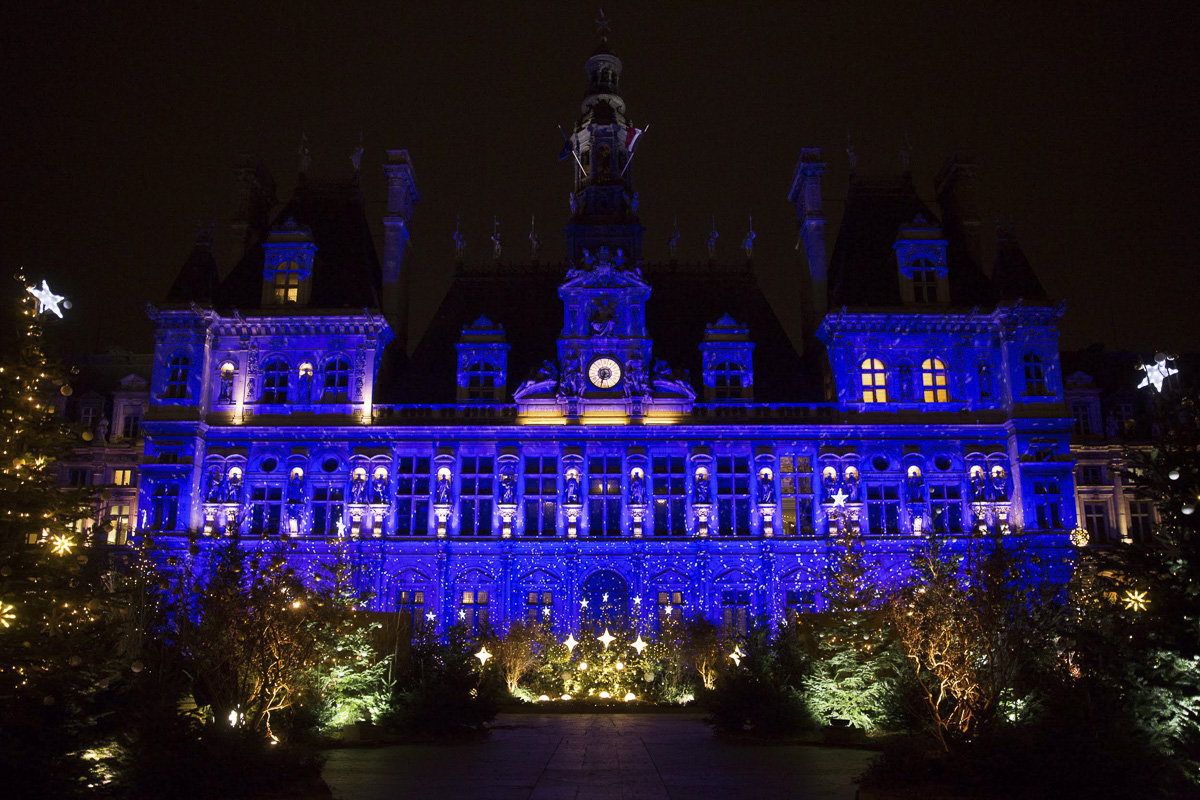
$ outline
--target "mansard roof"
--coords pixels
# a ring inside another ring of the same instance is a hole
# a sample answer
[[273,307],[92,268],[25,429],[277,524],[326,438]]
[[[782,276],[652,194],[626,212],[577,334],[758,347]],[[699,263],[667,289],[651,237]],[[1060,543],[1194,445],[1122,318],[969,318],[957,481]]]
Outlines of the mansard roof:
[[211,231],[202,231],[197,237],[192,253],[184,264],[166,296],[166,303],[208,302],[212,300],[219,282],[219,273],[213,253]]
[[1000,302],[1011,302],[1021,298],[1027,301],[1047,301],[1048,297],[1032,268],[1017,239],[1012,225],[1001,225],[997,224],[997,240],[993,270],[993,284],[997,298]]
[[[503,326],[510,349],[507,388],[510,393],[533,374],[544,361],[557,358],[557,340],[563,325],[563,305],[557,289],[567,274],[566,265],[493,265],[485,267],[461,267],[433,319],[406,366],[376,395],[379,402],[437,403],[454,402],[456,381],[455,345],[463,327],[483,314]],[[700,388],[702,375],[700,345],[709,324],[728,313],[749,327],[749,340],[755,344],[755,402],[799,402],[820,400],[819,381],[809,373],[750,270],[745,265],[731,266],[715,264],[685,265],[672,263],[642,265],[642,274],[652,290],[646,305],[646,325],[653,342],[654,360],[665,359],[675,370],[688,370],[693,388]]]
[[312,290],[308,304],[308,309],[379,308],[381,270],[364,207],[363,197],[357,181],[313,182],[302,178],[294,197],[280,209],[269,227],[251,232],[251,244],[242,258],[216,290],[214,304],[222,308],[255,309],[261,307],[264,257],[263,244],[272,228],[280,226],[291,220],[310,229],[317,248],[312,271]]
[[[829,264],[828,279],[828,306],[875,307],[894,307],[902,304],[897,263],[893,246],[901,228],[910,224],[919,216],[927,221],[941,221],[920,198],[909,174],[896,177],[851,177],[844,214]],[[986,277],[966,254],[961,229],[943,229],[947,240],[947,269],[951,304],[959,306],[988,305],[992,300],[992,294]]]

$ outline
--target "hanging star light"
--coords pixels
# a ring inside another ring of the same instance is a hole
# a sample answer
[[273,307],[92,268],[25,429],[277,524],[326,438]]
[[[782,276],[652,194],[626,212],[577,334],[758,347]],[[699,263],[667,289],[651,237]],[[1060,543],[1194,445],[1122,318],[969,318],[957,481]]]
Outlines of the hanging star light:
[[542,609],[543,616],[549,618],[551,615],[551,609],[548,605]]
[[564,645],[567,646],[569,653],[573,653],[573,648],[580,643],[573,637],[573,634],[569,634],[567,638],[564,642]]
[[11,623],[15,618],[15,607],[4,603],[0,601],[0,625],[6,628],[11,627]]
[[44,279],[40,288],[33,286],[27,287],[29,292],[37,299],[39,304],[38,309],[38,314],[49,311],[60,318],[64,317],[59,305],[69,309],[69,305],[62,302],[66,298],[55,294],[51,291],[46,281]]
[[58,555],[65,555],[70,553],[74,545],[73,539],[67,535],[55,535],[52,539],[52,548],[54,553]]
[[1167,365],[1168,357],[1161,352],[1155,355],[1156,363],[1139,365],[1139,369],[1143,370],[1146,374],[1136,388],[1144,388],[1151,385],[1157,392],[1161,393],[1164,380],[1172,375],[1178,374],[1178,370]]
[[1146,591],[1127,590],[1124,599],[1124,604],[1127,609],[1135,611],[1145,611],[1148,607],[1149,601]]
[[740,661],[746,654],[742,651],[741,652],[740,645],[735,647],[732,653],[731,652],[730,657],[734,662],[736,666],[740,666]]
[[840,508],[844,507],[849,496],[839,487],[838,491],[831,496],[835,508]]
[[663,607],[664,614],[671,615],[673,611],[673,605],[668,604]]
[[602,596],[602,601],[604,602],[608,602],[609,600],[609,594],[608,592],[604,592]]
[[459,609],[458,613],[458,617],[460,620],[464,620],[466,616],[466,614],[465,610],[461,609]]
[[581,608],[586,609],[588,606],[588,602],[586,598],[585,598],[580,601],[580,604]]
[[598,641],[602,642],[606,651],[613,640],[617,639],[610,634],[607,628],[605,628],[603,635],[597,637]]
[[474,656],[479,659],[482,667],[486,666],[486,661],[493,656],[486,650],[486,647],[481,647],[481,650]]
[[427,612],[425,616],[427,620],[431,622],[436,619],[436,614],[433,611]]
[[635,606],[640,606],[642,601],[642,600],[640,596],[635,596],[632,601]]
[[648,645],[642,638],[640,633],[636,640],[631,645],[637,652],[640,657],[644,649],[648,647]]
[[338,538],[344,538],[345,534],[345,524],[343,520],[339,519],[336,522],[337,534]]

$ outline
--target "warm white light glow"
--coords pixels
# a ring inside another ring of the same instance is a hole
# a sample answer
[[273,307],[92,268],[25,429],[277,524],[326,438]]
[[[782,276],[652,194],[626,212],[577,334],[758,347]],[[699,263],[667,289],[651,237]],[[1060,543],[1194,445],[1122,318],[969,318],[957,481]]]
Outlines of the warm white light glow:
[[641,638],[640,633],[636,640],[632,643],[632,647],[636,650],[639,656],[641,655],[644,649],[648,647],[648,644]]
[[486,647],[481,647],[481,650],[474,656],[479,659],[481,664],[481,667],[486,665],[487,660],[493,656],[486,649]]
[[607,628],[605,628],[604,633],[596,638],[604,645],[605,650],[607,650],[612,641],[616,641],[616,638],[610,634]]
[[630,702],[636,700],[636,697],[631,691],[624,696],[624,702]]
[[569,634],[567,638],[564,642],[564,645],[567,646],[569,652],[573,652],[574,647],[580,643],[573,637],[573,634]]

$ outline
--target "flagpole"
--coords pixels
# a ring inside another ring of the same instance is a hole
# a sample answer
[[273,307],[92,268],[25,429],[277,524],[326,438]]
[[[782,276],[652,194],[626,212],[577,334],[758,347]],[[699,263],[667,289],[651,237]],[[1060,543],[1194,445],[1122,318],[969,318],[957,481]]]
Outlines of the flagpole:
[[[618,177],[623,177],[629,166],[636,155],[636,149],[630,156]],[[646,128],[641,131],[643,136],[649,129],[651,125],[647,124]]]
[[[587,172],[575,151],[574,147],[572,145],[570,148],[571,153],[578,165],[581,171],[583,177],[587,177]],[[570,147],[570,141],[561,125],[557,125],[565,141]]]

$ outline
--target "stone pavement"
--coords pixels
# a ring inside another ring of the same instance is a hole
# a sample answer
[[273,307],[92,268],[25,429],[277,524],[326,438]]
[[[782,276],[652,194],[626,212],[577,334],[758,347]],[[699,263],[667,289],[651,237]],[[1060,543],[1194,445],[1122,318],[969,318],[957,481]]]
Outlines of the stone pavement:
[[595,800],[614,798],[646,800],[692,800],[752,798],[801,798],[805,800],[853,800],[857,788],[853,781],[874,757],[872,752],[797,745],[753,745],[721,741],[701,722],[702,714],[674,714],[500,715],[488,739],[461,744],[396,746],[331,750],[323,775],[338,800],[468,799]]

